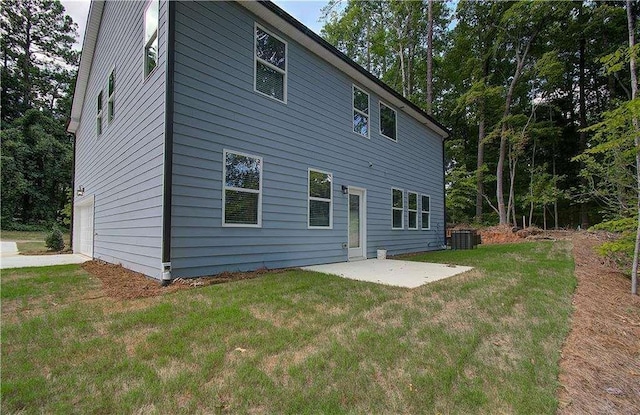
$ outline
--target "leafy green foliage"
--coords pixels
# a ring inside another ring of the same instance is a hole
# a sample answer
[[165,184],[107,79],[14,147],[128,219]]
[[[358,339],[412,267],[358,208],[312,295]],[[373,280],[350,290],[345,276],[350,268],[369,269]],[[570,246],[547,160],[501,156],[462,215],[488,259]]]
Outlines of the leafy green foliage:
[[56,119],[64,120],[69,110],[70,98],[75,76],[75,67],[79,59],[79,53],[71,49],[76,37],[77,26],[70,17],[64,13],[64,8],[59,0],[4,0],[0,9],[0,39],[4,65],[2,67],[2,122],[10,122],[26,114],[27,109],[35,108],[47,112]]
[[63,235],[58,227],[54,226],[51,233],[47,237],[45,241],[45,245],[48,249],[59,252],[63,250],[65,246],[64,241]]
[[63,124],[37,110],[31,109],[0,132],[3,168],[1,172],[3,185],[0,190],[2,199],[2,228],[11,227],[10,223],[15,221],[26,224],[48,225],[57,221],[60,213],[67,201],[67,195],[71,185],[72,141],[65,133]]
[[0,43],[3,61],[1,76],[2,89],[1,100],[2,114],[1,149],[2,179],[1,229],[42,229],[59,220],[71,182],[72,140],[66,134],[65,125],[69,110],[79,53],[72,48],[76,35],[77,26],[65,12],[60,0],[5,0],[0,8]]
[[598,253],[614,262],[620,270],[630,270],[632,261],[635,243],[635,234],[637,227],[637,218],[626,217],[612,220],[605,221],[591,227],[590,230],[599,230],[617,233],[618,237],[614,240],[605,242],[597,248]]

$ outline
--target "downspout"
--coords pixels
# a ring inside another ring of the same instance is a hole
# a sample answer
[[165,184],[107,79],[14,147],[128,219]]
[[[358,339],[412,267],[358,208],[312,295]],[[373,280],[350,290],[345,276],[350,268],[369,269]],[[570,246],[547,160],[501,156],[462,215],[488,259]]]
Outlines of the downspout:
[[166,286],[170,284],[172,279],[171,270],[171,218],[172,196],[172,179],[173,133],[174,99],[174,73],[175,41],[175,1],[167,1],[168,12],[167,31],[167,50],[165,74],[165,135],[164,150],[163,205],[162,255],[162,278],[161,282],[162,286]]
[[445,141],[443,138],[442,143],[442,157],[443,179],[443,212],[444,216],[443,237],[443,249],[446,249],[447,243],[446,237],[447,229],[447,220],[446,197],[446,168],[445,145]]
[[75,199],[76,192],[75,187],[75,176],[76,154],[76,133],[69,133],[72,135],[73,139],[72,167],[71,190],[71,201],[70,224],[70,249],[73,253],[74,227],[74,221]]

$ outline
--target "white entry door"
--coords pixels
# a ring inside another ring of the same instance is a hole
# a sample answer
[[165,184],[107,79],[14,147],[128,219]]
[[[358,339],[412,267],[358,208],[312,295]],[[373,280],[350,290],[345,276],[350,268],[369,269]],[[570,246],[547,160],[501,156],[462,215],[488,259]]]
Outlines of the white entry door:
[[363,189],[349,187],[348,198],[349,196],[348,205],[348,256],[349,260],[366,259],[366,191]]
[[76,227],[73,233],[77,236],[74,240],[74,251],[80,253],[89,257],[93,257],[93,252],[94,206],[92,199],[78,203],[75,213],[77,218],[74,222]]

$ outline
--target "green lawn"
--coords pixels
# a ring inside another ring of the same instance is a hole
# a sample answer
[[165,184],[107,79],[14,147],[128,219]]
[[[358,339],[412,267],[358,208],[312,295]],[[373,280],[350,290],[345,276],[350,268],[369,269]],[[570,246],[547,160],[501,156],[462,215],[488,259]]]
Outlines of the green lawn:
[[[0,239],[4,241],[17,241],[18,252],[27,254],[32,253],[38,253],[47,251],[45,244],[46,237],[48,236],[49,232],[34,231],[2,231],[0,234]],[[63,235],[66,249],[68,249],[70,245],[70,234],[66,232]]]
[[2,413],[460,413],[506,413],[555,414],[559,351],[568,331],[572,292],[575,286],[570,242],[542,243],[485,246],[473,251],[450,251],[414,256],[410,259],[477,266],[474,271],[412,290],[353,281],[326,275],[295,270],[266,274],[260,278],[198,288],[153,298],[124,301],[101,297],[100,283],[76,265],[2,272]]

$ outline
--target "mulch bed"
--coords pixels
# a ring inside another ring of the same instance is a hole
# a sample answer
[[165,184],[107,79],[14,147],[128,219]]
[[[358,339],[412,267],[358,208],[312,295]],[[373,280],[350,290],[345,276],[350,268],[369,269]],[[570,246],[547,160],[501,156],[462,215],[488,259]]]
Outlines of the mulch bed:
[[574,235],[574,255],[578,285],[573,298],[574,312],[572,316],[572,328],[562,350],[559,397],[560,403],[558,414],[640,414],[640,297],[630,294],[630,279],[616,270],[593,250],[604,241],[605,235],[582,232]]
[[116,265],[97,260],[92,260],[82,264],[83,269],[101,281],[105,295],[117,299],[131,299],[151,297],[197,287],[255,278],[265,273],[266,269],[243,273],[223,273],[219,275],[185,279],[181,278],[174,279],[169,286],[163,287],[158,280],[153,279],[142,274],[127,269],[120,265]]

